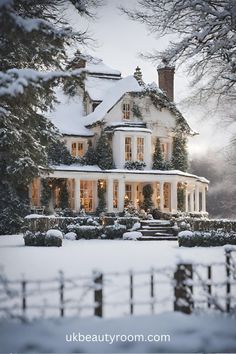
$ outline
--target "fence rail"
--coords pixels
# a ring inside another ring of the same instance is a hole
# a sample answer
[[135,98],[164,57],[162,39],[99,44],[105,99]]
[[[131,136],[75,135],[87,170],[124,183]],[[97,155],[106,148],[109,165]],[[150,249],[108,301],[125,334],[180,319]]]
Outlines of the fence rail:
[[212,265],[179,263],[175,268],[170,267],[160,268],[153,268],[147,271],[109,272],[94,272],[90,275],[67,277],[61,270],[56,278],[43,280],[31,279],[10,280],[2,274],[0,278],[0,317],[17,317],[23,319],[31,319],[35,317],[70,316],[79,315],[112,316],[117,317],[122,315],[145,314],[149,313],[153,314],[167,310],[181,311],[189,314],[194,310],[215,310],[230,313],[236,312],[236,263],[235,259],[236,249],[225,249],[225,262],[216,262]]

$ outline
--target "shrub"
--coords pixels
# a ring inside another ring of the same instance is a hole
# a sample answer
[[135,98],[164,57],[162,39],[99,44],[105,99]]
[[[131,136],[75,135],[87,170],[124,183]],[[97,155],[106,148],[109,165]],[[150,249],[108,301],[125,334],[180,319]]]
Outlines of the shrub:
[[115,218],[111,216],[105,216],[104,215],[103,220],[105,226],[111,225],[114,225],[115,221]]
[[37,232],[35,233],[30,231],[26,231],[25,235],[24,236],[24,240],[25,246],[45,246],[45,241],[46,233],[41,232]]
[[76,239],[78,240],[83,238],[88,239],[96,239],[100,237],[102,233],[102,229],[104,229],[100,226],[84,225],[81,226],[77,224],[78,225],[72,225],[74,226],[70,228],[70,232],[75,232],[76,234]]
[[206,232],[194,231],[196,232],[184,231],[179,233],[178,238],[179,246],[189,247],[193,247],[197,246],[200,247],[221,246],[228,244],[236,245],[236,233],[232,231],[228,232],[222,230],[218,230],[216,231]]
[[73,232],[69,232],[65,234],[64,238],[68,240],[72,241],[76,240],[76,233]]
[[51,229],[47,231],[45,238],[45,246],[54,246],[58,247],[62,246],[62,243],[63,235],[61,231],[53,229]]
[[105,228],[105,232],[106,238],[111,239],[113,239],[122,238],[122,237],[126,230],[126,226],[124,225],[118,224],[120,223],[115,223],[114,225],[106,226]]
[[134,225],[135,223],[139,222],[139,218],[137,217],[129,217],[125,216],[123,217],[119,217],[117,220],[118,223],[122,225],[126,226],[126,229],[131,229]]
[[139,161],[127,161],[125,164],[124,168],[128,170],[144,170],[144,169],[146,166],[145,162]]

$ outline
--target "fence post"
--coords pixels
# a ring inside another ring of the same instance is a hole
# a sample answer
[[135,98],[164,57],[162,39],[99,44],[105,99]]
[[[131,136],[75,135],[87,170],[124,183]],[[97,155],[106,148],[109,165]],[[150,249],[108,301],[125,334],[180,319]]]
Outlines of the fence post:
[[132,316],[134,311],[133,298],[133,294],[134,296],[133,292],[134,288],[133,290],[133,273],[134,272],[130,271],[130,313]]
[[151,269],[150,278],[150,289],[151,305],[151,312],[153,315],[154,311],[154,273],[153,269]]
[[211,279],[212,281],[212,270],[211,266],[208,266],[207,269],[208,287],[207,285],[208,292],[208,296],[209,294],[207,302],[208,308],[212,307],[211,306],[211,299],[210,299],[212,292]]
[[59,287],[60,303],[60,317],[64,317],[64,275],[62,271],[60,271],[59,274],[59,280],[60,284]]
[[23,279],[21,285],[22,283],[22,316],[24,320],[26,316],[26,310],[27,306],[26,301],[26,281],[27,280]]
[[230,250],[226,250],[225,252],[226,258],[226,312],[230,312],[231,305],[231,301],[230,297],[231,289],[230,278],[231,272],[230,268],[231,264],[230,259],[231,261],[231,252]]
[[103,274],[95,271],[94,273],[93,271],[93,280],[95,285],[94,296],[95,307],[94,310],[94,315],[99,317],[103,317]]
[[191,313],[194,305],[193,302],[192,295],[193,289],[192,285],[188,285],[188,280],[192,280],[193,276],[193,273],[192,264],[179,264],[174,274],[175,285],[174,292],[175,297],[174,304],[174,311],[179,311],[184,313],[189,314]]

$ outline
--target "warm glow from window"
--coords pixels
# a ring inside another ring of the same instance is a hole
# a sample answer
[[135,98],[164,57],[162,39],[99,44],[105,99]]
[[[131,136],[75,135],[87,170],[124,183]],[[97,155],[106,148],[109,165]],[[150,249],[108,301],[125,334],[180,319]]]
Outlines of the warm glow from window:
[[125,161],[131,161],[132,159],[132,142],[131,137],[126,137],[125,140]]
[[168,155],[168,148],[167,143],[161,143],[161,148],[164,158],[167,159]]
[[71,153],[73,157],[82,157],[84,154],[84,144],[80,142],[73,142],[71,146]]
[[128,120],[130,119],[130,104],[126,103],[124,103],[123,106],[123,119]]
[[113,208],[117,209],[118,207],[118,181],[114,181],[113,184]]
[[144,161],[144,138],[142,138],[138,137],[137,140],[137,160],[140,161]]
[[81,180],[80,183],[80,198],[81,208],[84,208],[86,212],[87,211],[92,211],[93,209],[93,181],[85,181]]
[[130,184],[126,184],[125,187],[125,198],[127,201],[131,201],[132,199],[132,185]]

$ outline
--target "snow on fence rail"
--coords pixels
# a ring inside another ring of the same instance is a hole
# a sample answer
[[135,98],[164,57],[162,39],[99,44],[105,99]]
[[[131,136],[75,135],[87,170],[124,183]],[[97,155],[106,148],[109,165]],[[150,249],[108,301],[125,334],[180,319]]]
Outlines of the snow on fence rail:
[[197,310],[215,309],[222,312],[235,313],[236,305],[236,262],[234,256],[236,252],[236,248],[229,248],[225,247],[225,262],[215,262],[211,265],[178,263],[176,267],[154,268],[148,271],[109,272],[103,273],[95,271],[92,275],[67,277],[60,271],[57,277],[45,280],[35,279],[8,280],[2,273],[0,277],[0,317],[18,318],[24,320],[39,317],[72,316],[93,315],[101,317],[118,317],[124,315],[155,313],[172,310],[187,313]]

